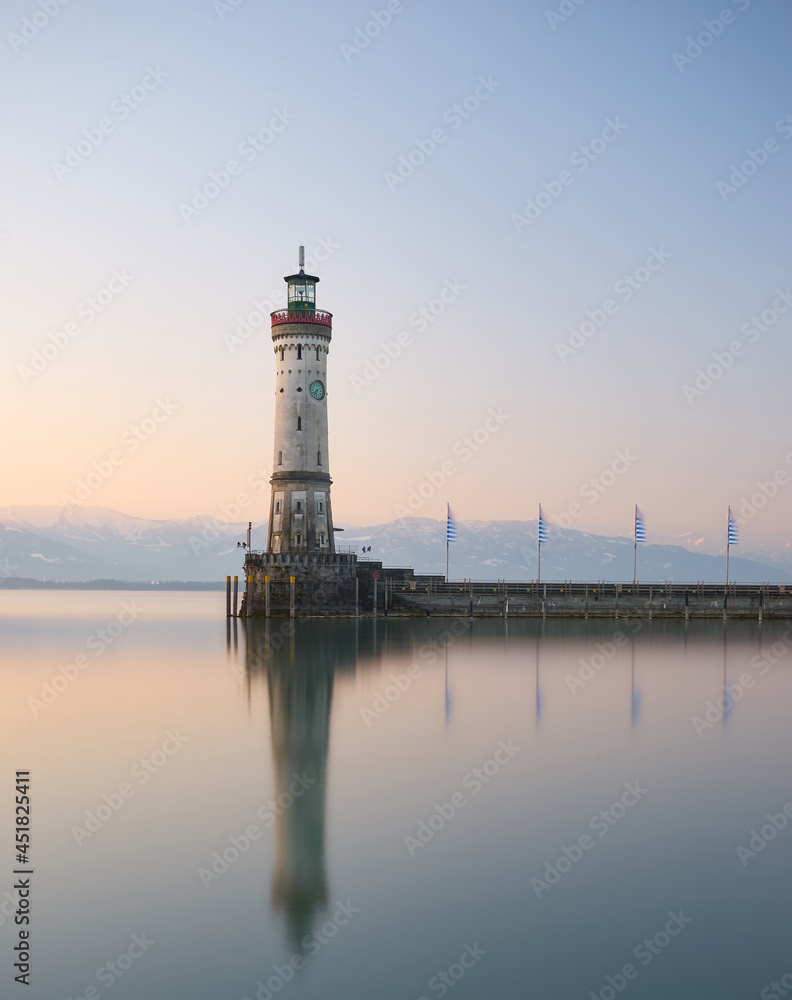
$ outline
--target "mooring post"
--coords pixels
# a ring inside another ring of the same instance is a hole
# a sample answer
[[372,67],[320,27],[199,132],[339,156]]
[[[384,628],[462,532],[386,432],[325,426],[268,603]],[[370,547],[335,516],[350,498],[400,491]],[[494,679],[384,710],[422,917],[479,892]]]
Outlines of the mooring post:
[[759,596],[759,602],[758,619],[759,623],[762,623],[763,617],[763,606],[764,588],[761,588]]
[[685,621],[687,622],[689,619],[689,593],[686,587],[685,594]]
[[226,580],[226,614],[229,619],[231,616],[231,577],[227,575]]
[[586,584],[585,587],[584,613],[584,619],[587,620],[588,618],[588,584]]
[[290,576],[290,617],[293,618],[295,617],[295,588],[296,576]]
[[233,596],[232,613],[232,617],[237,617],[238,609],[238,576],[234,576],[233,581]]
[[618,603],[619,601],[619,597],[620,585],[615,584],[615,620],[618,620],[618,615],[619,607]]
[[271,612],[271,581],[269,576],[265,576],[265,616],[269,619]]

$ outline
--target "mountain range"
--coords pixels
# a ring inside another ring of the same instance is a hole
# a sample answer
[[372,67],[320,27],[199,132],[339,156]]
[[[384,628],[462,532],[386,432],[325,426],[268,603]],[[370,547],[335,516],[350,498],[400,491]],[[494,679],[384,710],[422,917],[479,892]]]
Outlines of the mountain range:
[[[245,540],[247,522],[227,523],[210,516],[159,520],[134,517],[100,506],[17,506],[0,508],[0,584],[11,578],[31,578],[46,581],[74,582],[101,579],[125,581],[222,581],[226,575],[242,575],[243,553],[236,543]],[[450,545],[450,578],[531,580],[537,577],[537,521],[459,521],[458,540]],[[419,572],[444,573],[446,556],[445,522],[420,516],[368,527],[346,526],[336,537],[339,547],[351,547],[364,559],[381,561],[387,566],[411,566]],[[548,580],[631,581],[633,570],[633,539],[552,527],[549,540],[542,547],[542,578]],[[681,545],[640,544],[638,551],[638,578],[645,582],[721,582],[726,577],[725,557],[691,550]],[[730,579],[737,582],[792,583],[792,560],[781,558],[747,558],[731,553]],[[266,521],[253,526],[253,549],[265,546]]]

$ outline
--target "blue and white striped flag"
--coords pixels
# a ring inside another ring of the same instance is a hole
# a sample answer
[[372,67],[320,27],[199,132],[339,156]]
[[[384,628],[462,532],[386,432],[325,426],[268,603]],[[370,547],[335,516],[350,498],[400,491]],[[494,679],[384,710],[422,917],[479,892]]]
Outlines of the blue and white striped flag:
[[548,526],[542,514],[541,504],[539,510],[538,537],[539,543],[546,543],[549,539],[548,530]]
[[453,516],[449,504],[447,511],[447,542],[457,541],[457,524]]
[[640,509],[636,507],[635,524],[635,538],[636,542],[646,542],[646,534],[644,518]]
[[738,525],[737,520],[729,508],[728,542],[730,546],[738,544],[739,536]]

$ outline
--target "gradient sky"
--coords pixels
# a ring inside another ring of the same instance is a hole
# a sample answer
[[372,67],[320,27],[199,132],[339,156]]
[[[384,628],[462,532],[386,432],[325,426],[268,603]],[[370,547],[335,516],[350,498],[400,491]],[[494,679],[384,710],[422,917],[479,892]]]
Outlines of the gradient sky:
[[[382,4],[141,0],[134,4],[73,0],[25,43],[13,38],[40,5],[14,0],[3,7],[0,88],[4,127],[0,237],[3,423],[0,504],[56,504],[114,450],[123,460],[88,502],[151,518],[218,513],[244,490],[253,497],[240,519],[266,516],[269,489],[249,489],[249,478],[272,467],[274,359],[266,324],[233,350],[224,339],[260,299],[270,299],[296,265],[298,244],[332,246],[319,274],[318,304],[335,314],[328,380],[334,508],[338,522],[365,524],[391,520],[428,475],[450,460],[457,471],[414,513],[443,517],[448,499],[461,519],[530,518],[541,500],[552,519],[581,504],[569,526],[597,532],[631,533],[633,503],[643,505],[651,542],[683,535],[716,552],[722,545],[726,511],[779,470],[792,476],[789,311],[751,341],[741,328],[792,285],[789,245],[791,143],[775,124],[792,110],[788,48],[792,15],[783,0],[675,0],[653,4],[588,0],[551,26],[546,3],[391,2],[391,22],[359,52],[347,48]],[[792,480],[743,526],[743,544],[781,548],[791,540]],[[737,339],[745,350],[707,391],[688,401],[682,388]],[[241,170],[206,208],[186,222],[180,207],[233,158]],[[726,7],[734,13],[712,44],[680,68],[672,57]],[[608,298],[619,308],[565,361],[557,348]],[[715,185],[771,138],[777,146],[747,181],[724,198]],[[52,166],[105,118],[114,130],[69,174]],[[79,318],[81,305],[124,269],[133,278],[92,323]],[[565,170],[572,182],[520,233],[513,218]],[[385,178],[437,128],[446,136],[402,184]],[[24,375],[36,352],[73,321],[80,331],[36,376]],[[509,417],[467,461],[454,444],[481,427],[491,408]],[[404,330],[413,340],[371,384],[360,385],[367,364]],[[424,332],[409,320],[449,283],[464,288]],[[667,259],[627,302],[613,289],[645,263],[655,248]],[[593,504],[580,490],[610,467],[619,451],[635,458]],[[248,163],[237,148],[278,114],[289,123]],[[135,449],[127,442],[161,398],[179,407]],[[625,127],[582,171],[579,150],[600,137],[609,119]],[[481,78],[490,80],[487,99],[464,120],[443,114],[473,93]],[[163,78],[133,111],[115,103],[145,79],[151,67]]]

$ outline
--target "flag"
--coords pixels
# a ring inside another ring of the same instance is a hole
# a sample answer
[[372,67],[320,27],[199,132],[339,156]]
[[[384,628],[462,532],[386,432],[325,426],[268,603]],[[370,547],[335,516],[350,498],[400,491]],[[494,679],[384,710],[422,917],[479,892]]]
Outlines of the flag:
[[729,510],[728,541],[730,546],[738,544],[739,534],[737,520],[731,510]]
[[450,509],[450,505],[449,504],[447,514],[447,542],[457,541],[457,525]]
[[646,534],[644,518],[641,511],[636,506],[635,525],[635,538],[636,542],[646,542]]
[[538,539],[539,543],[546,543],[549,539],[547,523],[542,514],[541,506],[540,504],[539,512],[538,535]]

